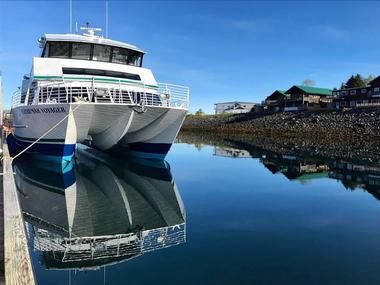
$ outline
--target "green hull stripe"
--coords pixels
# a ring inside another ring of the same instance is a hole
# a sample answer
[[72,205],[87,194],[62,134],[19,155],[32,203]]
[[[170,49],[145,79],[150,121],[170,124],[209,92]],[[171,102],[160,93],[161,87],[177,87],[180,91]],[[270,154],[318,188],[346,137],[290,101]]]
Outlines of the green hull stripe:
[[[38,141],[45,142],[65,142],[65,139],[41,139]],[[20,140],[28,141],[33,142],[37,140],[37,138],[30,138],[22,137],[14,135],[15,137],[16,138]]]
[[72,77],[52,76],[34,76],[34,78],[39,79],[58,79],[77,80],[82,80],[91,81],[94,79],[95,81],[114,82],[120,83],[118,82],[128,83],[131,85],[142,87],[146,87],[152,89],[158,89],[158,86],[152,85],[145,85],[141,83],[132,81],[130,80],[122,80],[105,78],[93,77],[95,78],[79,77]]

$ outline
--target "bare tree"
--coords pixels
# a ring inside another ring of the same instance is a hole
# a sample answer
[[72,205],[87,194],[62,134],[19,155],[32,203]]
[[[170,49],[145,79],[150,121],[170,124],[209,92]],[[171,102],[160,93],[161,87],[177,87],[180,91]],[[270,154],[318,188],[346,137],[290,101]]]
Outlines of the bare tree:
[[315,86],[315,81],[311,79],[306,79],[302,81],[302,85],[307,86]]

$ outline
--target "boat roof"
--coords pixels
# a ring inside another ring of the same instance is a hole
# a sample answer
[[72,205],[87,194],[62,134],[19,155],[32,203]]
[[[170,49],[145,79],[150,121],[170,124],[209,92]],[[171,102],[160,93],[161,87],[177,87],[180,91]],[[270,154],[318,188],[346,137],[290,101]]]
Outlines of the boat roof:
[[72,41],[79,42],[94,43],[112,46],[130,49],[133,50],[140,52],[145,53],[144,51],[135,46],[130,44],[101,37],[102,36],[93,35],[89,35],[69,34],[46,34],[44,35],[45,41]]

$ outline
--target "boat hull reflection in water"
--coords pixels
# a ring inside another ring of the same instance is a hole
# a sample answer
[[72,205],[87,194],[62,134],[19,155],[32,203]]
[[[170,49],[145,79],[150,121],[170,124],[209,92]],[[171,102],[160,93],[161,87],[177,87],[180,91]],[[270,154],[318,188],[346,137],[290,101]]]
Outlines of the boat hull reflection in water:
[[40,253],[40,259],[46,268],[63,269],[96,269],[103,265],[117,263],[143,254],[147,252],[180,244],[185,242],[185,211],[175,183],[171,175],[169,166],[166,162],[144,160],[124,162],[118,161],[89,148],[83,148],[78,151],[77,160],[63,167],[42,161],[22,160],[15,162],[16,184],[31,246]]

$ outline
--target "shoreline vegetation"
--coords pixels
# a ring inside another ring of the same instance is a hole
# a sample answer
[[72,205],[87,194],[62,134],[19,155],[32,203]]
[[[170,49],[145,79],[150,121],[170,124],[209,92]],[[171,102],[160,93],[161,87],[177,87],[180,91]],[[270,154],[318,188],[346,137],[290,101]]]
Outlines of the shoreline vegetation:
[[202,116],[188,115],[179,134],[178,140],[184,142],[201,142],[223,146],[240,146],[244,149],[251,146],[258,147],[266,150],[284,153],[291,155],[309,155],[322,157],[330,159],[344,159],[352,161],[361,161],[372,164],[380,163],[380,109],[363,109],[343,110],[339,111],[335,110],[314,112],[280,113],[259,116],[250,113],[231,115],[206,115]]

